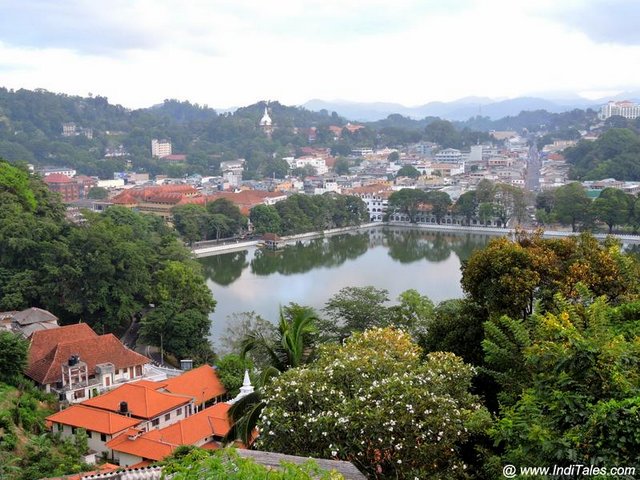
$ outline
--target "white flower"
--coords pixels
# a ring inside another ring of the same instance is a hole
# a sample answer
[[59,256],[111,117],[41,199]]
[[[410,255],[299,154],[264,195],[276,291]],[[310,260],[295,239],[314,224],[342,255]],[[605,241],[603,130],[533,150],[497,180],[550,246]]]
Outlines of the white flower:
[[337,454],[338,452],[334,450],[330,453],[332,453],[332,457],[333,455],[334,457],[338,455]]

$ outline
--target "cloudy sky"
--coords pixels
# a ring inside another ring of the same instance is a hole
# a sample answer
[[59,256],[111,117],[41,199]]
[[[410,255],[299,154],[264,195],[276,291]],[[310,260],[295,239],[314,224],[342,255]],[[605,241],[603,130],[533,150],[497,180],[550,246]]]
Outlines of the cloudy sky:
[[133,108],[149,106],[170,97],[220,107],[247,105],[264,98],[288,104],[300,104],[311,99],[397,102],[411,107],[435,100],[447,101],[466,96],[513,97],[522,95],[571,92],[594,98],[640,87],[640,0],[187,0],[113,0],[105,3],[88,0],[0,0],[0,86],[11,88],[41,88],[70,94],[107,96],[111,102]]

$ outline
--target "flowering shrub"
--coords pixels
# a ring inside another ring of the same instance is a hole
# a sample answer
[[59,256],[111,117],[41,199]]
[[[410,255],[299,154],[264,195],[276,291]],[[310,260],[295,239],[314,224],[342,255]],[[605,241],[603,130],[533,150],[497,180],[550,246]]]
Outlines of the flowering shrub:
[[292,454],[349,460],[372,478],[464,478],[468,476],[467,467],[459,456],[459,450],[470,435],[485,428],[490,420],[488,413],[468,391],[474,370],[453,354],[440,352],[429,354],[425,362],[420,361],[420,348],[412,342],[408,334],[391,328],[370,330],[352,336],[343,346],[333,345],[323,347],[316,362],[304,368],[296,368],[282,374],[265,389],[265,405],[260,424],[261,435],[257,442],[258,448]]

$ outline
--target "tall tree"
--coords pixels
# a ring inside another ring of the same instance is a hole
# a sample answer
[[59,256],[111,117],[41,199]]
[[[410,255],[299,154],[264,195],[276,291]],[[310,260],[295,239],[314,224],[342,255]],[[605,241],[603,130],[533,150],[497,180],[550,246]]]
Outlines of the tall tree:
[[417,214],[420,206],[424,204],[427,200],[425,192],[421,190],[404,188],[391,194],[388,200],[388,213],[397,212],[406,214],[409,218],[411,223],[416,223]]
[[630,219],[631,210],[634,198],[626,194],[621,190],[614,188],[605,188],[597,199],[593,203],[593,209],[595,218],[607,224],[610,233],[612,233],[614,226],[628,223]]
[[567,225],[571,225],[573,232],[576,232],[579,223],[588,220],[591,214],[591,201],[587,195],[585,189],[577,181],[555,189],[554,207],[553,211],[560,223]]

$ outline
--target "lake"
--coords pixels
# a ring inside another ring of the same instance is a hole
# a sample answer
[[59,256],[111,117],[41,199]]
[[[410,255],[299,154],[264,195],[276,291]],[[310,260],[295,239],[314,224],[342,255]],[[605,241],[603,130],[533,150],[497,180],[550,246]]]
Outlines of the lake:
[[372,229],[303,241],[279,251],[271,251],[253,247],[240,251],[198,259],[202,266],[209,286],[217,303],[212,319],[211,339],[215,346],[224,333],[232,313],[253,311],[271,322],[277,321],[280,306],[293,302],[320,310],[331,296],[346,286],[372,286],[388,290],[393,302],[402,291],[414,289],[430,298],[436,303],[446,299],[461,297],[461,263],[469,257],[473,251],[484,246],[492,237],[487,234],[439,232],[428,230],[417,230],[400,227],[377,227]]

